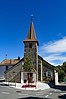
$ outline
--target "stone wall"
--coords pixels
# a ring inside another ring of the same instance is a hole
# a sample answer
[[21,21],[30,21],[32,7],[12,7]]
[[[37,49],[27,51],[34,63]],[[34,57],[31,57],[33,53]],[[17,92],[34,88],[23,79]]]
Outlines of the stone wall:
[[[19,74],[22,69],[22,61],[19,62],[11,68],[5,72],[5,79],[6,81],[13,81],[14,78],[16,77],[16,79],[15,80],[17,81],[17,79],[18,77],[15,76],[18,76],[17,74]],[[19,78],[20,78],[20,77]],[[20,81],[19,81],[20,82]]]
[[[54,66],[45,61],[42,57],[38,56],[38,80],[41,81],[41,60],[42,62],[42,80],[45,81],[49,81],[54,79]],[[50,76],[49,74],[50,72]]]
[[29,55],[29,56],[32,60],[34,67],[34,69],[38,70],[37,69],[37,60],[38,56],[37,58],[38,54],[37,47],[37,42],[25,42],[24,45],[25,43],[24,50],[24,59],[27,54]]

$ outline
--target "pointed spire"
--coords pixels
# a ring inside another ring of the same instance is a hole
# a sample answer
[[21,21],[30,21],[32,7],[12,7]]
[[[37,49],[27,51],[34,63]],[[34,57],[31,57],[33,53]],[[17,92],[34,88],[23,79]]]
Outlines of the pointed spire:
[[33,15],[31,15],[31,22],[30,27],[26,40],[23,41],[37,41],[38,42],[36,38],[35,29],[34,30],[33,18],[34,20]]
[[31,22],[30,27],[27,38],[25,39],[28,40],[34,41],[35,40],[36,42],[36,36],[34,28],[33,22]]

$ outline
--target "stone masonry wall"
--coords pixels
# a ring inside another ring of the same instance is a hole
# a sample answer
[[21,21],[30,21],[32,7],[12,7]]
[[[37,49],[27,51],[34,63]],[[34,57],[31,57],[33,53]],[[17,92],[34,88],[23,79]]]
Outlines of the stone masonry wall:
[[17,74],[21,71],[22,67],[22,61],[18,63],[13,67],[11,68],[7,71],[6,70],[5,77],[6,81],[10,81],[15,77],[16,77]]
[[[27,54],[28,54],[30,58],[31,58],[35,69],[37,70],[37,60],[38,56],[37,58],[38,54],[37,47],[37,43],[35,42],[25,42],[24,53],[24,59]],[[30,47],[30,45],[31,45],[31,46]]]

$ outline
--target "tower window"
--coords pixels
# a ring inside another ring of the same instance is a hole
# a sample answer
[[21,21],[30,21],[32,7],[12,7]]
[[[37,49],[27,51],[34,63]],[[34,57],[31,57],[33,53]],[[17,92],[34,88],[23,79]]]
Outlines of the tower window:
[[32,44],[29,44],[29,48],[32,48]]

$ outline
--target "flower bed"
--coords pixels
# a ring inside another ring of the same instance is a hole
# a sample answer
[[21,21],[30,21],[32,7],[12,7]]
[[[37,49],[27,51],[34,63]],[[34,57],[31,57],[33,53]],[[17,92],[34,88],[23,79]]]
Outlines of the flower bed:
[[26,84],[27,85],[23,85],[22,88],[31,88],[29,87],[34,88],[35,87],[36,89],[36,85],[32,85]]

